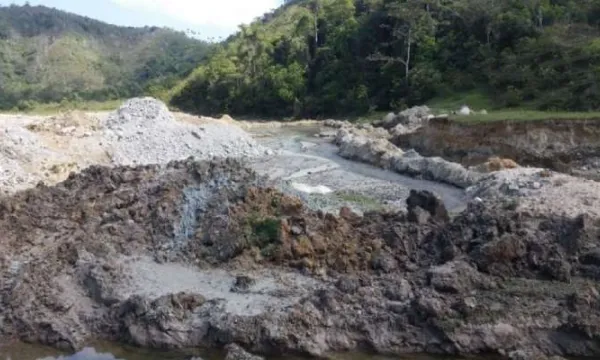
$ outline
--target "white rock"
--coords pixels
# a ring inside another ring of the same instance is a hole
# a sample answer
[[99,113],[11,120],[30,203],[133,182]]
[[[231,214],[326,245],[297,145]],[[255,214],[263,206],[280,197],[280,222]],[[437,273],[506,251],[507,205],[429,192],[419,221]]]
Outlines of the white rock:
[[473,112],[472,111],[468,106],[465,105],[461,107],[458,113],[461,115],[469,115]]
[[384,116],[384,118],[382,120],[385,122],[392,122],[395,118],[396,116],[397,115],[392,112],[391,112]]
[[301,183],[299,183],[293,182],[291,185],[293,188],[301,192],[312,194],[312,193],[319,194],[327,194],[332,192],[333,190],[326,186],[322,185],[313,186]]

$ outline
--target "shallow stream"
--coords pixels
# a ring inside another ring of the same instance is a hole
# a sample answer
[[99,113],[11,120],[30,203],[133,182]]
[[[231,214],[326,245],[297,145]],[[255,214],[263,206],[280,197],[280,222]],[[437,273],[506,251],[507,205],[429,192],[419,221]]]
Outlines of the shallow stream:
[[[219,351],[194,350],[182,351],[167,351],[150,350],[107,343],[96,344],[92,347],[85,348],[74,354],[60,351],[46,347],[19,343],[15,343],[10,345],[0,346],[0,360],[189,360],[195,357],[207,360],[221,360],[225,358],[224,354]],[[445,356],[437,357],[422,355],[408,355],[400,357],[387,357],[355,353],[334,355],[330,358],[337,360],[458,360],[462,358]],[[274,357],[266,360],[307,360],[294,357]],[[478,360],[473,357],[468,360]]]
[[278,181],[305,185],[306,188],[325,187],[333,191],[329,194],[313,194],[302,197],[309,206],[316,203],[318,208],[335,211],[341,206],[349,206],[359,210],[374,210],[379,205],[396,208],[403,208],[410,189],[431,191],[441,197],[450,212],[458,212],[465,208],[466,198],[464,190],[443,183],[413,178],[367,164],[346,159],[339,156],[337,147],[328,139],[316,137],[321,129],[316,126],[284,126],[276,128],[257,128],[248,130],[260,144],[275,150],[276,154],[266,160],[262,159],[252,165],[256,170]]

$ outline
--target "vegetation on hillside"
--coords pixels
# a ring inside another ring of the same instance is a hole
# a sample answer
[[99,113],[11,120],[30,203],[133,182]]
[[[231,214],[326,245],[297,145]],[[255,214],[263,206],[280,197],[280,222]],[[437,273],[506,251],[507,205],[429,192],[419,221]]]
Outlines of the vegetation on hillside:
[[322,116],[365,113],[399,108],[458,93],[478,94],[474,97],[490,99],[492,107],[526,107],[547,110],[588,110],[600,108],[600,0],[293,0],[249,26],[245,26],[212,54],[209,59],[173,90],[171,103],[184,110],[209,114],[223,113],[270,116]]
[[40,103],[78,102],[88,100],[103,101],[134,96],[142,94],[163,95],[197,66],[210,49],[209,44],[189,38],[183,33],[161,28],[135,28],[114,26],[85,17],[41,6],[12,6],[0,7],[0,109],[17,109],[26,110]]

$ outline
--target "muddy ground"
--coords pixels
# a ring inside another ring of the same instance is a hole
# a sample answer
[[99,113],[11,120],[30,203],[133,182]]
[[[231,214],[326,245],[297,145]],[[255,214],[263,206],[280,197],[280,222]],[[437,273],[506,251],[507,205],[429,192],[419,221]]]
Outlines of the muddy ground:
[[0,226],[3,230],[2,257],[2,336],[67,348],[77,348],[92,339],[118,340],[146,347],[169,348],[224,345],[235,342],[257,353],[272,354],[288,353],[321,356],[328,352],[364,349],[387,354],[414,352],[455,354],[494,353],[507,355],[516,351],[553,355],[599,356],[600,298],[596,287],[600,274],[597,245],[600,227],[596,218],[537,217],[512,210],[510,204],[474,204],[451,221],[442,204],[426,192],[413,192],[408,201],[409,213],[370,212],[361,217],[344,208],[337,216],[307,209],[301,200],[261,186],[264,180],[234,162],[187,162],[175,162],[165,167],[92,167],[53,187],[41,186],[0,199]]
[[[317,138],[314,124],[300,128],[245,125],[255,139],[244,143],[264,155],[243,159],[176,160],[160,165],[117,166],[102,155],[101,130],[86,134],[91,125],[79,118],[67,124],[49,127],[47,119],[20,119],[22,125],[40,137],[53,156],[21,157],[19,152],[2,153],[41,183],[18,182],[24,190],[11,189],[0,197],[0,341],[4,343],[18,340],[72,350],[98,340],[115,341],[148,348],[173,349],[196,347],[220,348],[235,343],[256,354],[324,357],[334,352],[363,351],[389,355],[410,353],[495,355],[515,360],[545,359],[551,356],[600,356],[600,209],[596,201],[599,184],[543,169],[521,169],[492,171],[466,190],[405,176],[370,165],[342,159],[331,141]],[[379,138],[363,159],[387,159],[386,151],[392,151],[401,159],[404,152]],[[179,114],[176,121],[202,126],[230,120],[204,119]],[[11,152],[26,134],[17,129]],[[72,161],[75,166],[51,170],[64,161]],[[212,140],[214,149],[230,151]]]

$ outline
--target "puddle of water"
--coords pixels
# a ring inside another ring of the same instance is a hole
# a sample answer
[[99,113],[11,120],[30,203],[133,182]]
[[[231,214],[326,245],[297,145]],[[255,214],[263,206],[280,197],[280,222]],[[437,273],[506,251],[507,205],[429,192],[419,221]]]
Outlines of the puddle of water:
[[[200,357],[205,360],[223,360],[225,357],[223,353],[219,351],[194,350],[184,351],[163,351],[143,349],[128,346],[118,345],[107,343],[99,343],[74,354],[65,353],[48,347],[20,343],[16,343],[8,346],[0,346],[0,360],[189,360],[195,357]],[[330,358],[337,360],[460,360],[461,358],[455,357],[419,355],[409,355],[398,357],[390,357],[354,353],[350,354],[344,354],[334,355]],[[280,357],[278,358],[268,358],[268,360],[307,360],[294,357]],[[468,360],[478,360],[473,357]]]
[[8,346],[0,347],[0,360],[188,360],[199,356],[205,360],[221,360],[224,358],[223,354],[216,352],[198,350],[194,351],[170,351],[166,352],[155,350],[142,349],[134,347],[103,343],[95,344],[91,347],[88,347],[74,354],[72,353],[62,352],[55,349],[43,346],[20,343],[16,343]]

